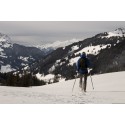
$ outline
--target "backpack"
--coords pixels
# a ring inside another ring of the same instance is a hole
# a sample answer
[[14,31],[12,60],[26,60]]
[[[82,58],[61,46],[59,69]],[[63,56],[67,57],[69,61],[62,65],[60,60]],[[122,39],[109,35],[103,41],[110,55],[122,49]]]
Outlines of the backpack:
[[79,67],[82,71],[83,70],[87,68],[86,59],[87,58],[80,58],[79,63]]

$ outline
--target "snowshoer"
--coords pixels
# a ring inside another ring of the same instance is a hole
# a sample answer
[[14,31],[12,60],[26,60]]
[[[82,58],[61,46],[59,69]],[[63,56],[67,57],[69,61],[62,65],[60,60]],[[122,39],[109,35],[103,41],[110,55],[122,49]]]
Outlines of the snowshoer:
[[[77,62],[76,64],[78,73],[79,73],[80,80],[79,83],[79,87],[80,87],[82,91],[86,92],[87,83],[88,69],[86,69],[90,67],[90,62],[88,58],[87,57],[85,52],[83,52],[80,56],[80,57]],[[83,83],[83,79],[84,77],[84,81]]]

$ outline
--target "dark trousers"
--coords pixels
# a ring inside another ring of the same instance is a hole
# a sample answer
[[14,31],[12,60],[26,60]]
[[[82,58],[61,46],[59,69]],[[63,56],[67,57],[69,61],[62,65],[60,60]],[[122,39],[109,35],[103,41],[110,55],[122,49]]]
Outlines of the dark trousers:
[[[86,92],[87,82],[87,78],[88,74],[87,73],[85,74],[79,74],[80,78],[79,87]],[[83,79],[84,77],[84,81],[83,83]]]

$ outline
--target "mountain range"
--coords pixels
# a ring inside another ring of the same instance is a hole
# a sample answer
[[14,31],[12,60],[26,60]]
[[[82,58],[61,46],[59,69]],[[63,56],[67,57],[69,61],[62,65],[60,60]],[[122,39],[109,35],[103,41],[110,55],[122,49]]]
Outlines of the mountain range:
[[0,35],[0,72],[5,72],[25,70],[37,76],[37,78],[46,80],[48,82],[55,82],[62,78],[67,79],[71,79],[75,77],[76,73],[76,67],[75,63],[79,58],[80,53],[85,52],[90,60],[92,65],[92,74],[99,74],[111,72],[121,71],[125,70],[125,65],[124,61],[125,59],[125,31],[123,28],[119,28],[114,31],[101,33],[89,38],[82,40],[73,40],[62,42],[56,42],[52,44],[48,44],[44,46],[28,47],[17,44],[12,44],[10,39],[7,35],[1,34]]
[[[60,78],[71,79],[75,77],[76,73],[76,64],[75,64],[79,58],[80,53],[85,52],[87,52],[86,53],[92,64],[92,74],[99,74],[111,72],[121,71],[125,70],[125,62],[124,64],[125,56],[125,30],[121,28],[119,28],[114,31],[110,32],[106,32],[98,34],[90,38],[88,38],[78,42],[76,42],[67,46],[58,48],[47,56],[44,60],[41,60],[33,66],[31,68],[32,70],[35,74],[38,73],[37,76],[38,76],[45,79],[45,77],[47,81],[51,81],[49,80],[52,79],[54,80],[54,76],[59,76]],[[48,75],[50,76],[48,79]]]
[[41,59],[49,53],[49,49],[48,51],[41,50],[35,47],[28,47],[17,44],[12,44],[11,40],[7,35],[1,34],[0,35],[0,72],[8,72],[15,71],[28,68],[29,66],[38,60]]

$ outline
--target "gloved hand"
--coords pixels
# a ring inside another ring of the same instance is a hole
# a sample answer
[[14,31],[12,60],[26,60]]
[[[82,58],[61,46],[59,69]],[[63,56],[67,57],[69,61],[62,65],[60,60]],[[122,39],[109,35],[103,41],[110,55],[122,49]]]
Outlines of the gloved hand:
[[79,72],[77,70],[76,73],[75,77],[77,78],[79,74]]
[[92,69],[88,68],[88,74],[91,74]]

